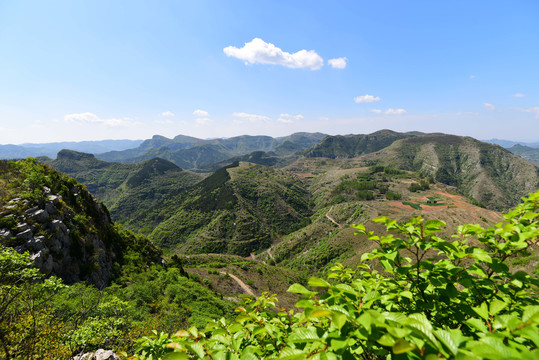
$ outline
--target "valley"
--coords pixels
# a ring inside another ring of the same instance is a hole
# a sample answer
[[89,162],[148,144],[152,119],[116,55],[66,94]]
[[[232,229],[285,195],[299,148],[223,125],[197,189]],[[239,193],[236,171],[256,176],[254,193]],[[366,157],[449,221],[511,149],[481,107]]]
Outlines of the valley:
[[[373,220],[383,216],[404,223],[413,219],[443,222],[437,236],[448,238],[462,230],[462,223],[485,227],[505,221],[502,213],[517,205],[520,199],[539,188],[539,168],[502,148],[470,138],[442,134],[402,133],[384,130],[368,135],[325,136],[303,133],[276,140],[268,137],[240,137],[226,140],[205,141],[179,136],[173,139],[155,137],[145,141],[137,148],[101,156],[62,149],[55,159],[43,157],[15,162],[2,162],[0,236],[3,247],[30,251],[29,255],[46,276],[58,276],[67,284],[80,287],[81,299],[90,302],[95,286],[105,292],[104,300],[95,299],[96,304],[110,304],[119,301],[132,312],[124,318],[127,323],[109,324],[106,331],[123,333],[111,347],[129,347],[125,331],[139,331],[148,326],[169,332],[181,325],[201,327],[211,319],[232,318],[233,308],[253,295],[276,294],[283,309],[291,309],[299,298],[288,290],[292,284],[306,284],[311,276],[326,277],[340,265],[352,269],[363,262],[364,254],[375,252],[379,244],[358,233],[356,224],[376,233],[392,236],[384,224]],[[85,343],[97,345],[100,340],[76,338],[81,331],[89,331],[91,315],[80,325],[70,322],[76,312],[64,298],[71,291],[69,287],[56,295],[55,310],[71,327],[70,334],[76,341],[64,351],[79,351]],[[508,261],[527,273],[537,276],[539,251],[533,243],[524,257],[511,257]],[[37,220],[22,214],[48,209],[47,217]],[[103,327],[106,319],[96,308],[89,312]],[[48,197],[61,199],[54,209],[46,201]],[[57,222],[62,222],[65,236],[56,235]],[[384,271],[384,263],[376,262],[371,264],[376,271]],[[30,228],[34,237],[28,238],[22,232]],[[76,276],[61,269],[76,269]]]

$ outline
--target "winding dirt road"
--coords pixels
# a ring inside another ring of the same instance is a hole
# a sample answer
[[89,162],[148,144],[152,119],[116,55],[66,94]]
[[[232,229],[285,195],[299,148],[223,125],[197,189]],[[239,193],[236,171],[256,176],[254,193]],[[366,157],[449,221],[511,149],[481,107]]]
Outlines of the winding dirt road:
[[331,206],[331,207],[325,215],[328,219],[340,228],[342,228],[342,225],[341,225],[334,220],[329,214],[333,208],[333,206]]
[[229,276],[238,283],[239,286],[248,294],[256,297],[256,296],[252,289],[240,279],[236,276],[232,274],[224,272],[221,272],[221,274],[224,274]]

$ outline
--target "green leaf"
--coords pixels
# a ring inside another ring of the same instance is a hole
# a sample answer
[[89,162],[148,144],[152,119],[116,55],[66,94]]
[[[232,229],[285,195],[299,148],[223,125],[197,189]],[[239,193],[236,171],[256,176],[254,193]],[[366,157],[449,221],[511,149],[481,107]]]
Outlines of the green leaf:
[[293,293],[297,293],[302,294],[309,297],[314,295],[318,293],[311,291],[307,289],[303,286],[299,284],[292,284],[287,291]]
[[258,360],[259,358],[256,354],[257,349],[255,347],[251,346],[246,346],[241,353],[240,360]]
[[332,317],[333,324],[339,329],[340,329],[343,327],[347,320],[347,316],[344,314],[333,312]]
[[407,341],[400,339],[399,339],[394,344],[392,349],[394,354],[400,354],[405,353],[411,351],[415,349],[415,346]]
[[539,306],[535,305],[530,305],[532,306],[526,306],[524,309],[522,316],[522,320],[523,322],[534,321],[537,323],[539,320]]
[[387,330],[390,334],[396,338],[403,338],[411,333],[411,331],[410,329],[395,327],[391,326],[387,326]]
[[465,323],[470,327],[484,333],[487,333],[488,331],[487,327],[483,321],[477,318],[471,318],[465,321]]
[[328,282],[322,279],[315,277],[311,277],[308,281],[308,285],[314,287],[329,287],[330,285]]
[[480,306],[476,307],[472,307],[472,308],[479,316],[485,320],[487,320],[489,319],[488,308],[486,302],[483,302]]
[[191,357],[187,354],[183,352],[171,352],[166,354],[161,358],[164,360],[185,360],[190,358]]
[[320,340],[320,339],[315,328],[296,328],[290,336],[289,335],[288,341],[292,343],[299,343],[310,342]]
[[472,254],[475,259],[480,262],[491,263],[492,261],[492,259],[486,251],[480,248],[474,248]]
[[413,299],[413,294],[409,291],[406,290],[399,293],[400,298],[401,297],[404,297],[409,299]]
[[340,350],[348,346],[348,339],[344,338],[345,339],[331,339],[330,344],[331,342],[331,347],[336,351]]
[[495,315],[509,305],[505,302],[498,299],[495,299],[490,303],[489,308],[489,314],[491,315]]
[[187,344],[186,345],[186,349],[187,348],[194,353],[201,359],[205,358],[204,357],[204,350],[202,344],[198,343],[189,343]]
[[384,334],[376,341],[381,345],[390,347],[394,345],[396,342],[394,338],[390,335],[388,334]]
[[456,355],[458,351],[458,347],[459,343],[455,340],[450,332],[446,330],[441,329],[437,329],[433,331],[433,332],[439,341],[446,346],[447,349],[454,355]]

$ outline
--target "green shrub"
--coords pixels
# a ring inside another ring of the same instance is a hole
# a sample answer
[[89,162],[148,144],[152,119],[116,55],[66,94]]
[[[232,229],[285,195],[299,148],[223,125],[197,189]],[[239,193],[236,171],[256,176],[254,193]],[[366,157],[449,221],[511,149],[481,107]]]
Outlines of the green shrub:
[[[284,358],[293,359],[496,359],[537,359],[539,355],[539,319],[538,278],[522,272],[511,272],[506,263],[508,258],[526,250],[539,237],[539,192],[532,195],[521,205],[505,216],[505,222],[485,229],[478,225],[461,225],[454,236],[447,239],[439,237],[445,226],[443,221],[414,218],[402,224],[384,217],[373,220],[386,226],[389,235],[378,236],[361,225],[355,225],[356,231],[379,245],[374,251],[364,254],[357,271],[338,264],[332,268],[327,280],[312,277],[307,284],[312,288],[322,288],[321,292],[311,290],[299,284],[290,285],[289,291],[302,296],[296,305],[301,311],[271,311],[276,305],[277,298],[264,294],[255,300],[247,299],[237,310],[239,314],[233,322],[222,320],[211,323],[201,332],[195,327],[178,331],[166,348],[175,351],[164,357],[170,359],[226,358],[235,359]],[[379,263],[384,271],[378,272],[370,265],[374,261]],[[480,246],[473,245],[472,241],[479,242]]]

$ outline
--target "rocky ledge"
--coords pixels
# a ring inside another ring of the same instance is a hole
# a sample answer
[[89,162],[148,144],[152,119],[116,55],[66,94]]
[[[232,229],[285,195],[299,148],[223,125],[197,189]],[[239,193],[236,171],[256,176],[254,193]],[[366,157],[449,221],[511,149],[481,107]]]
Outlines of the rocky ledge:
[[75,186],[71,190],[74,200],[81,196],[86,213],[91,212],[91,216],[84,216],[76,215],[71,206],[67,205],[61,195],[51,193],[49,188],[43,187],[43,196],[37,201],[33,202],[19,198],[13,198],[0,209],[0,244],[14,247],[19,253],[28,252],[35,265],[44,274],[57,276],[63,279],[65,283],[70,284],[78,281],[85,280],[101,288],[107,285],[112,275],[115,255],[111,248],[110,243],[96,227],[112,228],[112,224],[108,213],[84,188]]

